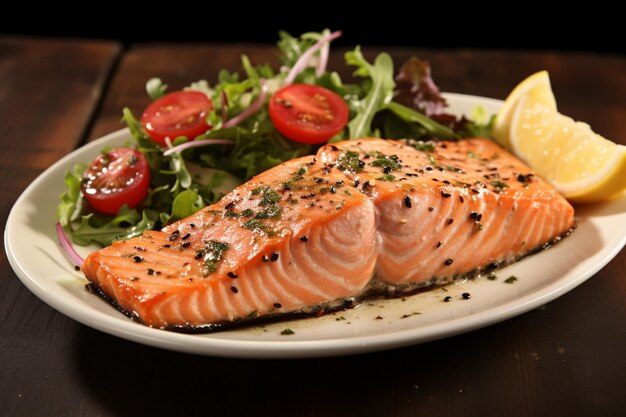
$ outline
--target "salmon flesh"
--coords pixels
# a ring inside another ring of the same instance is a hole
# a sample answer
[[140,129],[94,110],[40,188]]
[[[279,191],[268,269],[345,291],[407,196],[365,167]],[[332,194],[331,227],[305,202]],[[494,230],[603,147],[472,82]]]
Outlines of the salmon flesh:
[[561,239],[574,228],[574,209],[562,196],[522,162],[488,139],[468,139],[452,142],[420,143],[416,146],[392,140],[362,139],[323,146],[317,154],[285,162],[251,179],[215,204],[158,231],[148,231],[139,237],[114,243],[89,255],[81,268],[96,290],[115,305],[148,326],[161,328],[211,331],[229,325],[295,314],[317,314],[351,305],[364,298],[381,295],[397,296],[501,267]]

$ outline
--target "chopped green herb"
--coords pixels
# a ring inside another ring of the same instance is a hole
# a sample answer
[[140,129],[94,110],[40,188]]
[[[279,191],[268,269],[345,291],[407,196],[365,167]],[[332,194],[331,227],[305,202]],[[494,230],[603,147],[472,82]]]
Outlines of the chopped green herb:
[[296,333],[292,330],[293,329],[287,328],[283,330],[282,330],[280,334],[283,335],[292,335]]
[[490,184],[498,189],[504,189],[509,187],[508,184],[498,180],[493,180],[495,181],[491,181]]
[[437,161],[433,155],[429,155],[429,162],[436,168],[437,168],[452,172],[462,172],[464,171],[460,168],[450,165],[442,165]]
[[266,187],[263,191],[262,198],[260,202],[259,201],[259,205],[266,206],[274,204],[280,201],[280,196],[277,192],[272,189],[268,187]]
[[435,148],[433,144],[431,143],[426,142],[422,141],[417,141],[412,144],[412,145],[415,149],[420,151],[427,152],[434,152]]
[[254,218],[257,219],[279,219],[282,213],[282,209],[277,205],[273,205],[268,208],[260,211],[256,214]]
[[353,173],[357,173],[362,171],[365,165],[363,161],[359,159],[359,154],[353,151],[349,151],[349,150],[339,156],[337,160],[337,167],[344,171],[349,171]]
[[249,219],[241,226],[243,227],[250,230],[265,230],[267,227],[258,219]]
[[395,176],[390,174],[387,174],[376,178],[376,180],[393,182],[394,180],[395,182],[396,178]]
[[515,276],[509,276],[504,282],[508,284],[511,284],[517,282],[518,278]]
[[229,248],[228,243],[211,240],[206,243],[204,248],[200,250],[196,256],[199,257],[203,257],[205,262],[205,267],[203,271],[203,276],[206,276],[216,271],[218,262],[222,260],[224,252]]
[[374,155],[377,159],[370,163],[370,166],[387,168],[393,171],[399,170],[401,167],[400,161],[396,155],[387,156],[378,152]]
[[254,215],[254,211],[251,209],[246,209],[242,211],[241,210],[240,215],[242,217],[249,217]]
[[307,172],[306,168],[302,167],[297,171],[297,172],[293,173],[291,178],[286,181],[283,182],[282,185],[285,190],[296,190],[300,188],[302,188],[296,184],[304,178],[304,174]]

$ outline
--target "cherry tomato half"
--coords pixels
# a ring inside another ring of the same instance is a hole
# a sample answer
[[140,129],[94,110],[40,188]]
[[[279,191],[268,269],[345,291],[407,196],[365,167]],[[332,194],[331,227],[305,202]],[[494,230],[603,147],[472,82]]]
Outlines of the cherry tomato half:
[[94,210],[108,214],[116,214],[125,203],[131,208],[138,205],[148,194],[150,179],[149,167],[143,154],[136,150],[125,148],[116,148],[103,155],[98,156],[89,166],[83,175],[81,186],[82,193],[88,203]]
[[325,142],[341,131],[347,125],[349,114],[349,108],[343,99],[333,92],[320,86],[304,84],[292,84],[277,91],[269,101],[269,115],[276,129],[289,139],[297,142],[311,144],[320,144]]
[[165,138],[168,137],[173,141],[176,137],[185,136],[190,140],[207,131],[210,127],[206,121],[207,113],[213,109],[212,101],[204,93],[196,91],[177,91],[166,95],[152,102],[145,110],[141,118],[141,122],[148,135],[157,143],[165,146]]

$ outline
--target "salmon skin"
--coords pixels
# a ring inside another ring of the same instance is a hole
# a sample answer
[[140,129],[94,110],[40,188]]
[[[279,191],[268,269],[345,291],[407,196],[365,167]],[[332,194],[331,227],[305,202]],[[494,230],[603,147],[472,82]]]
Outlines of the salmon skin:
[[359,300],[378,295],[396,296],[498,268],[561,239],[574,229],[574,209],[563,197],[523,163],[488,139],[474,139],[446,142],[408,144],[392,140],[362,139],[323,146],[316,154],[286,162],[259,175],[224,197],[221,201],[159,231],[148,231],[139,237],[115,243],[88,256],[82,267],[86,276],[103,296],[148,326],[170,329],[211,331],[229,325],[297,314],[318,314],[356,304]]

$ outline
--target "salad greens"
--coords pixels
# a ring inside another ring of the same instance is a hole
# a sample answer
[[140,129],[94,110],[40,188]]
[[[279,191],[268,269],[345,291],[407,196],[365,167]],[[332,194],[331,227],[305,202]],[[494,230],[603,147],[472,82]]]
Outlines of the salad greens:
[[[66,191],[61,195],[56,214],[60,224],[76,244],[85,245],[92,243],[108,245],[116,240],[134,237],[150,229],[158,229],[217,201],[237,185],[266,170],[292,158],[314,153],[315,147],[290,141],[278,132],[269,118],[267,103],[270,96],[283,86],[291,69],[296,83],[316,84],[331,90],[344,99],[350,110],[349,124],[329,142],[375,136],[393,139],[408,138],[417,147],[428,148],[428,141],[490,135],[492,121],[477,113],[474,121],[445,114],[446,103],[432,79],[428,62],[413,58],[405,63],[394,78],[394,63],[388,53],[380,53],[371,64],[366,60],[358,46],[345,54],[345,64],[355,67],[353,82],[345,83],[338,74],[325,69],[329,42],[325,42],[308,62],[307,50],[319,47],[321,41],[338,36],[326,30],[321,33],[306,33],[296,38],[283,31],[279,33],[278,47],[282,69],[277,73],[267,64],[253,65],[247,56],[242,56],[243,75],[220,70],[215,86],[203,80],[193,83],[186,89],[204,92],[213,101],[213,109],[206,118],[211,129],[193,140],[220,139],[229,143],[190,148],[164,156],[164,149],[148,136],[140,123],[128,108],[123,109],[123,118],[135,142],[128,145],[136,148],[144,154],[150,168],[151,182],[149,195],[140,206],[134,208],[122,207],[116,216],[109,216],[91,211],[81,195],[81,179],[87,165],[76,165],[65,177]],[[158,77],[147,81],[146,92],[153,101],[167,93],[167,86]],[[175,146],[189,142],[187,137],[177,137],[170,144]],[[253,115],[245,118],[246,110]]]
[[356,114],[348,124],[349,134],[350,139],[366,137],[373,135],[371,125],[374,117],[378,111],[385,108],[391,101],[393,97],[393,92],[395,84],[393,78],[393,62],[390,56],[386,53],[379,54],[375,60],[373,66],[364,59],[359,46],[354,51],[346,53],[346,63],[357,67],[354,75],[370,79],[371,81],[369,90],[363,98],[350,103]]

